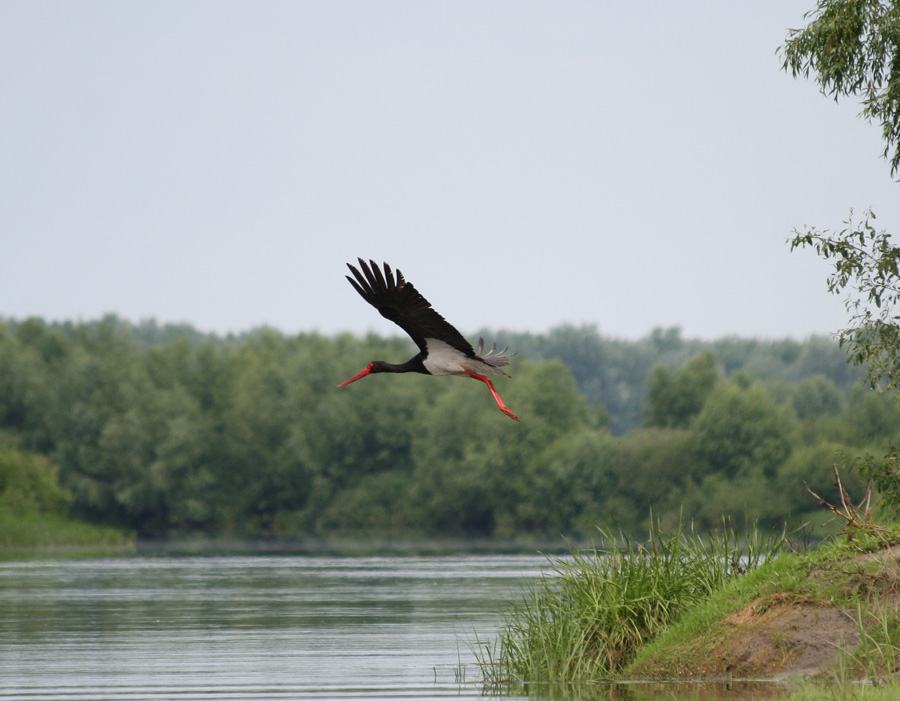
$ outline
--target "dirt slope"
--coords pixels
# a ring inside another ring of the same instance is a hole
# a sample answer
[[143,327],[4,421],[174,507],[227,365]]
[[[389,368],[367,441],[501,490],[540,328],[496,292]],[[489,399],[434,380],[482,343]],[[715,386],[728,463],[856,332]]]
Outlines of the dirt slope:
[[793,676],[814,676],[827,670],[836,663],[841,649],[852,648],[859,643],[858,626],[848,612],[829,605],[825,602],[795,595],[778,594],[756,600],[724,621],[725,634],[710,653],[707,675],[744,678],[777,678]]
[[863,612],[863,621],[875,620],[871,614],[896,610],[900,604],[900,545],[860,554],[811,568],[799,586],[790,591],[775,591],[765,593],[711,625],[699,639],[673,644],[661,650],[656,657],[642,661],[630,672],[639,678],[742,679],[781,679],[799,676],[818,676],[835,668],[843,651],[852,650],[860,641],[859,606]]

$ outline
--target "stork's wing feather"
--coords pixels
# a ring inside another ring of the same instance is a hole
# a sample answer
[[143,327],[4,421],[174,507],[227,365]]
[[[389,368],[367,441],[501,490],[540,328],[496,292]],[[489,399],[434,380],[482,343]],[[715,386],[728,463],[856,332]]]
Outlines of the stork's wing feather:
[[383,316],[400,326],[413,340],[422,352],[426,351],[425,338],[438,339],[471,357],[475,355],[472,346],[450,323],[446,321],[414,287],[411,283],[406,282],[400,270],[393,272],[388,264],[384,263],[384,273],[374,261],[367,263],[359,257],[360,270],[348,263],[348,267],[354,276],[345,276],[357,292]]

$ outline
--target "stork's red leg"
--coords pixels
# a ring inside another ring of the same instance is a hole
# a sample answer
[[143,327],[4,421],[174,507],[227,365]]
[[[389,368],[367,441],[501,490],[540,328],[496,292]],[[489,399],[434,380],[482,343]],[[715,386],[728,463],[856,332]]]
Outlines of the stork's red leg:
[[516,421],[520,421],[520,419],[504,404],[492,383],[486,376],[482,375],[466,370],[465,372],[471,377],[485,383],[488,387],[501,411]]

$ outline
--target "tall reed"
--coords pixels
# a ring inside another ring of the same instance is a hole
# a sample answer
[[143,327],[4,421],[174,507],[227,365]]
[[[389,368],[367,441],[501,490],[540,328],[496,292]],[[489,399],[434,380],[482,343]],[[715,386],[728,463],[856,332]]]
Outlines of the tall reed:
[[647,643],[683,611],[705,599],[732,577],[745,572],[778,553],[785,537],[763,537],[754,527],[740,540],[733,529],[727,527],[706,539],[680,528],[669,536],[652,529],[646,542],[638,543],[622,535],[600,530],[597,545],[587,550],[573,551],[568,557],[551,562],[552,572],[526,591],[523,600],[506,612],[497,641],[476,643],[476,653],[487,691],[500,691],[511,686],[609,679]]

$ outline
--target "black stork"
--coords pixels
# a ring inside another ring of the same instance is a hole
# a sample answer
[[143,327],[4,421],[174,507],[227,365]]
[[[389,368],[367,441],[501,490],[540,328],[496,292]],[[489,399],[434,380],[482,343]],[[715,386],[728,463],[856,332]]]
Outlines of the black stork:
[[414,372],[438,376],[448,375],[467,376],[485,383],[488,387],[501,411],[516,421],[520,420],[503,402],[487,375],[507,374],[499,368],[509,365],[509,358],[504,349],[497,354],[495,344],[489,352],[483,353],[484,340],[480,338],[477,350],[449,323],[445,320],[415,288],[405,280],[399,269],[393,272],[387,263],[383,264],[384,274],[374,261],[367,262],[358,258],[362,272],[351,264],[347,264],[354,277],[346,276],[356,291],[384,317],[400,326],[414,341],[420,352],[405,363],[393,364],[378,360],[370,362],[360,373],[338,385],[342,387],[374,373],[401,373]]

